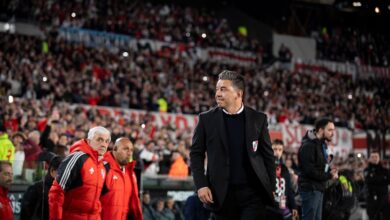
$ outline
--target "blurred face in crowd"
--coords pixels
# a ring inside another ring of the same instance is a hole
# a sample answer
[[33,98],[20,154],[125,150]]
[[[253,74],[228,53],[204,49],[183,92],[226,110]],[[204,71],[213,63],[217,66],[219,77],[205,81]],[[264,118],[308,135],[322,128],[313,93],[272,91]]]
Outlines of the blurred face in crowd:
[[16,150],[22,150],[22,148],[20,148],[21,146],[22,141],[23,143],[23,138],[20,136],[15,136],[12,141],[15,147],[15,148],[19,148]]
[[61,135],[58,141],[58,144],[65,146],[68,144],[68,139],[66,135]]
[[132,159],[133,155],[134,149],[132,142],[129,139],[125,138],[121,138],[116,141],[113,152],[114,158],[116,159],[117,163],[123,166],[127,165],[131,157]]
[[233,82],[230,80],[218,80],[216,87],[216,89],[215,98],[218,105],[218,107],[224,108],[226,110],[230,108],[240,106],[242,102],[242,98],[243,92],[235,87],[233,86]]
[[31,141],[35,144],[39,144],[40,140],[40,133],[37,131],[33,131],[29,133],[28,137],[30,141]]
[[3,188],[9,189],[12,183],[13,177],[12,166],[8,164],[4,163],[2,164],[0,164],[0,187],[5,187]]
[[164,208],[164,201],[162,200],[158,200],[156,203],[156,210],[158,211],[162,211]]
[[272,148],[274,152],[274,156],[278,159],[280,159],[282,157],[283,151],[283,145],[279,144],[274,144],[273,143]]
[[175,201],[174,202],[173,198],[168,198],[166,201],[166,207],[170,209],[173,209]]
[[318,134],[319,132],[319,134],[322,138],[323,139],[327,141],[331,142],[333,137],[335,128],[334,123],[330,122],[325,126],[325,128],[324,129],[320,128]]
[[376,165],[379,164],[380,158],[380,157],[379,153],[378,153],[374,152],[376,153],[371,153],[369,158],[369,162]]
[[144,193],[142,199],[143,203],[148,204],[150,203],[150,194],[148,193]]
[[95,134],[92,139],[87,139],[88,144],[95,150],[97,151],[99,156],[104,156],[102,155],[106,152],[111,139],[110,138],[110,134],[105,134],[95,133]]

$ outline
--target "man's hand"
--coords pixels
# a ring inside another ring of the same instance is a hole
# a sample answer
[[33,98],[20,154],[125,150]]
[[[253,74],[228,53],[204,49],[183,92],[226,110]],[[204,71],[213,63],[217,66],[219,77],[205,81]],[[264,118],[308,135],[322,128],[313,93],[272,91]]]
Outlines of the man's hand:
[[214,203],[213,200],[211,190],[207,187],[203,187],[199,189],[197,193],[199,198],[202,203],[209,204]]
[[294,219],[297,219],[298,217],[298,210],[297,209],[293,209],[292,211],[292,215]]
[[333,180],[338,179],[338,169],[337,168],[333,168],[330,172],[332,176],[332,179],[335,179]]

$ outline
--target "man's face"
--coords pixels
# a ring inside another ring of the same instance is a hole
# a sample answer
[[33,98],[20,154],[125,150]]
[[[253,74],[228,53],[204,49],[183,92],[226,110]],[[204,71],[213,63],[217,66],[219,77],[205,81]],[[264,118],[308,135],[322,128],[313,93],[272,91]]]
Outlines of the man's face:
[[334,123],[331,122],[327,124],[323,131],[324,131],[323,136],[323,138],[327,141],[331,142],[333,137],[335,128]]
[[376,165],[379,164],[380,158],[379,154],[377,153],[371,153],[369,158],[369,162]]
[[129,161],[129,159],[133,157],[134,148],[132,143],[129,141],[123,142],[125,141],[117,143],[117,149],[113,152],[116,160],[121,166],[126,166]]
[[278,159],[280,159],[283,153],[283,146],[279,144],[274,144],[273,143],[272,148],[274,152],[274,156]]
[[150,195],[148,194],[143,194],[143,201],[145,204],[149,204],[150,202]]
[[241,100],[239,101],[242,102],[242,91],[238,90],[237,88],[233,87],[233,84],[231,80],[218,80],[216,87],[216,89],[215,98],[218,105],[218,107],[220,107],[225,109],[233,105],[237,100]]
[[105,134],[95,133],[95,134],[91,140],[88,139],[88,143],[93,149],[97,151],[99,156],[103,156],[103,155],[107,150],[108,146],[110,142],[110,136],[109,134]]
[[3,164],[0,173],[0,187],[5,187],[3,188],[9,189],[12,183],[13,177],[12,167],[11,166],[7,164]]

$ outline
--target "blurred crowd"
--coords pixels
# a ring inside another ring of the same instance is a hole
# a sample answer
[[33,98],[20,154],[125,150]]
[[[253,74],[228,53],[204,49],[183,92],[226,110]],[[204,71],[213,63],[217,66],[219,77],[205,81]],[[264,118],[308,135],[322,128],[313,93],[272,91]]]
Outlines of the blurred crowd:
[[188,44],[192,46],[212,46],[240,50],[261,52],[262,48],[258,40],[248,38],[245,33],[240,34],[235,30],[230,27],[226,20],[217,16],[215,11],[211,10],[212,9],[188,7],[172,4],[154,3],[139,1],[120,0],[110,1],[92,1],[88,0],[78,1],[74,0],[70,1],[44,1],[11,1],[8,12],[15,14],[17,17],[26,18],[28,17],[40,24],[49,26],[53,28],[66,27],[77,27],[123,34],[139,38],[153,39],[168,42],[180,42]]
[[346,61],[363,65],[389,67],[390,61],[390,48],[389,35],[381,33],[363,31],[357,28],[349,27],[341,27],[336,27],[328,28],[326,27],[318,28],[318,30],[312,31],[311,36],[314,37],[317,43],[317,57],[318,59],[342,62]]
[[81,103],[93,105],[113,106],[153,111],[196,114],[205,110],[214,105],[214,90],[216,82],[216,75],[224,69],[236,70],[244,75],[247,83],[246,92],[252,96],[245,96],[245,104],[269,114],[271,124],[284,123],[297,123],[312,124],[317,117],[327,116],[335,119],[336,125],[353,129],[379,129],[384,131],[390,127],[389,79],[355,79],[341,74],[309,70],[292,71],[282,70],[270,70],[221,64],[207,61],[195,61],[174,57],[167,57],[147,49],[129,52],[127,57],[100,49],[87,48],[80,44],[73,44],[54,39],[42,40],[33,37],[5,34],[0,34],[0,71],[1,95],[5,97],[9,95],[26,99],[36,99],[49,98],[56,102]]

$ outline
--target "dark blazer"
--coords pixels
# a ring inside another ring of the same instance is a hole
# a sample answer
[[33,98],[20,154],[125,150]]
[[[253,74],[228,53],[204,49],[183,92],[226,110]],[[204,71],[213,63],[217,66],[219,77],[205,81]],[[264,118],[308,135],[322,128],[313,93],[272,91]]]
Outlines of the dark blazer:
[[[191,167],[196,188],[209,187],[212,191],[214,203],[208,208],[214,211],[220,209],[227,193],[229,181],[229,166],[230,164],[229,151],[225,124],[223,118],[223,109],[216,107],[199,115],[199,120],[193,136],[190,155]],[[263,191],[266,192],[267,198],[261,198],[267,204],[272,205],[274,200],[273,195],[276,183],[275,164],[275,157],[274,157],[268,130],[267,116],[263,113],[258,112],[249,107],[245,107],[245,120],[246,146],[248,155],[253,169],[257,175]],[[205,153],[207,153],[207,172],[205,172],[204,165]],[[257,140],[258,142],[256,151],[254,148]]]

